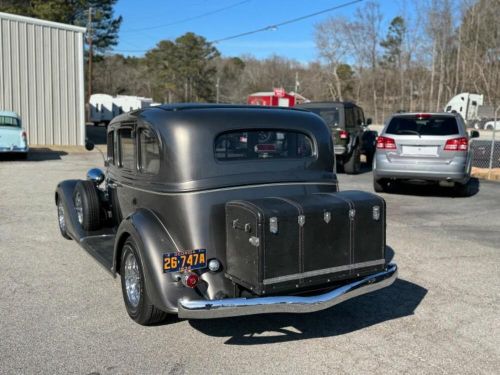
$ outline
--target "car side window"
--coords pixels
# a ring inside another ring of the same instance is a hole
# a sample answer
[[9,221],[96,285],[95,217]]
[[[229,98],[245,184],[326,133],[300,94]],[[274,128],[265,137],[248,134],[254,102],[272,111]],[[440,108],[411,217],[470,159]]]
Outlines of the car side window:
[[160,154],[158,141],[153,131],[142,127],[139,131],[139,169],[142,173],[155,174],[159,173],[160,165]]
[[125,127],[118,130],[119,149],[120,159],[120,167],[131,170],[135,170],[135,133],[132,128]]
[[110,131],[107,135],[107,157],[108,163],[113,164],[114,164],[115,146],[114,135],[114,131]]
[[346,108],[344,109],[345,113],[345,124],[346,128],[354,128],[355,126],[354,112],[353,108]]
[[356,108],[358,121],[357,122],[358,125],[363,125],[367,124],[365,122],[364,114],[361,108],[358,107]]

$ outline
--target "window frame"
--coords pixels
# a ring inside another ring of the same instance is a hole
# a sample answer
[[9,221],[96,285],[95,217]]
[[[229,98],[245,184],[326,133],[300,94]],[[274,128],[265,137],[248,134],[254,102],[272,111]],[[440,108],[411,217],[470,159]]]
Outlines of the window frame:
[[[107,133],[107,159],[106,159],[109,164],[115,165],[115,156],[116,144],[115,140],[116,136],[115,134],[115,130],[113,129]],[[111,142],[110,140],[111,137]]]
[[[292,161],[317,160],[318,156],[318,146],[314,135],[300,130],[291,129],[269,128],[244,128],[242,129],[235,129],[221,132],[215,135],[213,139],[213,156],[216,162],[225,164],[228,163],[248,163],[261,162]],[[241,159],[237,158],[233,159],[222,159],[217,157],[217,140],[222,136],[233,133],[253,132],[252,131],[258,132],[261,131],[289,132],[293,133],[300,134],[309,139],[311,144],[311,155],[304,157],[270,158],[257,158]]]
[[[160,174],[161,164],[161,146],[160,139],[157,133],[152,128],[145,126],[138,127],[136,132],[137,156],[137,169],[139,173],[146,175],[152,176]],[[158,148],[158,159],[160,164],[157,172],[151,172],[143,169],[142,165],[143,159],[142,161],[142,157],[141,134],[145,131],[149,131],[154,138]]]
[[[354,129],[356,126],[355,122],[355,118],[354,107],[349,106],[344,108],[345,125],[345,129]],[[349,125],[348,118],[348,113],[352,114],[351,115],[351,122]]]
[[[116,138],[118,146],[118,150],[119,162],[114,164],[122,170],[132,172],[137,171],[137,139],[136,128],[135,124],[127,123],[128,124],[121,125],[117,128],[116,132],[117,132]],[[124,167],[123,162],[123,152],[120,132],[126,130],[131,130],[131,136],[133,148],[133,159],[132,168]]]

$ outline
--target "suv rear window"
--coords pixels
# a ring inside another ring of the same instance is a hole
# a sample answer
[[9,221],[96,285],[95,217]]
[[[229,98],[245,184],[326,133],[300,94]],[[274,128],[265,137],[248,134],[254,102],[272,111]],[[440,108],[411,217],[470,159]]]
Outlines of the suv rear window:
[[328,126],[334,128],[339,126],[340,121],[340,117],[338,108],[306,108],[310,111],[318,115],[323,118],[323,119]]
[[442,136],[458,134],[459,132],[458,126],[455,117],[443,117],[445,116],[427,118],[407,117],[401,117],[394,117],[389,124],[386,131],[387,134],[404,135],[419,135]]
[[313,156],[313,143],[310,137],[298,132],[277,130],[244,130],[226,133],[218,136],[215,141],[215,153],[216,159],[224,161],[233,160],[277,159],[290,159],[305,158]]

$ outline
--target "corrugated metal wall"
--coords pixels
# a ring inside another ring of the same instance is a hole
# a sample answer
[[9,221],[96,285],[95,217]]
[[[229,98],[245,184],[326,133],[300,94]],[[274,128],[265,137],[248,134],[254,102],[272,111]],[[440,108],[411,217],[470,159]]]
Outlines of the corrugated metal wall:
[[83,75],[83,29],[70,26],[66,28],[54,23],[0,13],[0,110],[11,110],[20,114],[24,128],[28,131],[29,145],[83,145],[85,136],[84,88]]

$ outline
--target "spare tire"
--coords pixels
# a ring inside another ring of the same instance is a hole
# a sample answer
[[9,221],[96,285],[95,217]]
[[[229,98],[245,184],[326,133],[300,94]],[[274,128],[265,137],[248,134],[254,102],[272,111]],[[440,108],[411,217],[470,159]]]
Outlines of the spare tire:
[[101,207],[98,193],[95,184],[91,181],[79,181],[76,186],[73,195],[73,201],[79,222],[83,229],[87,231],[91,231],[99,229],[101,225]]

